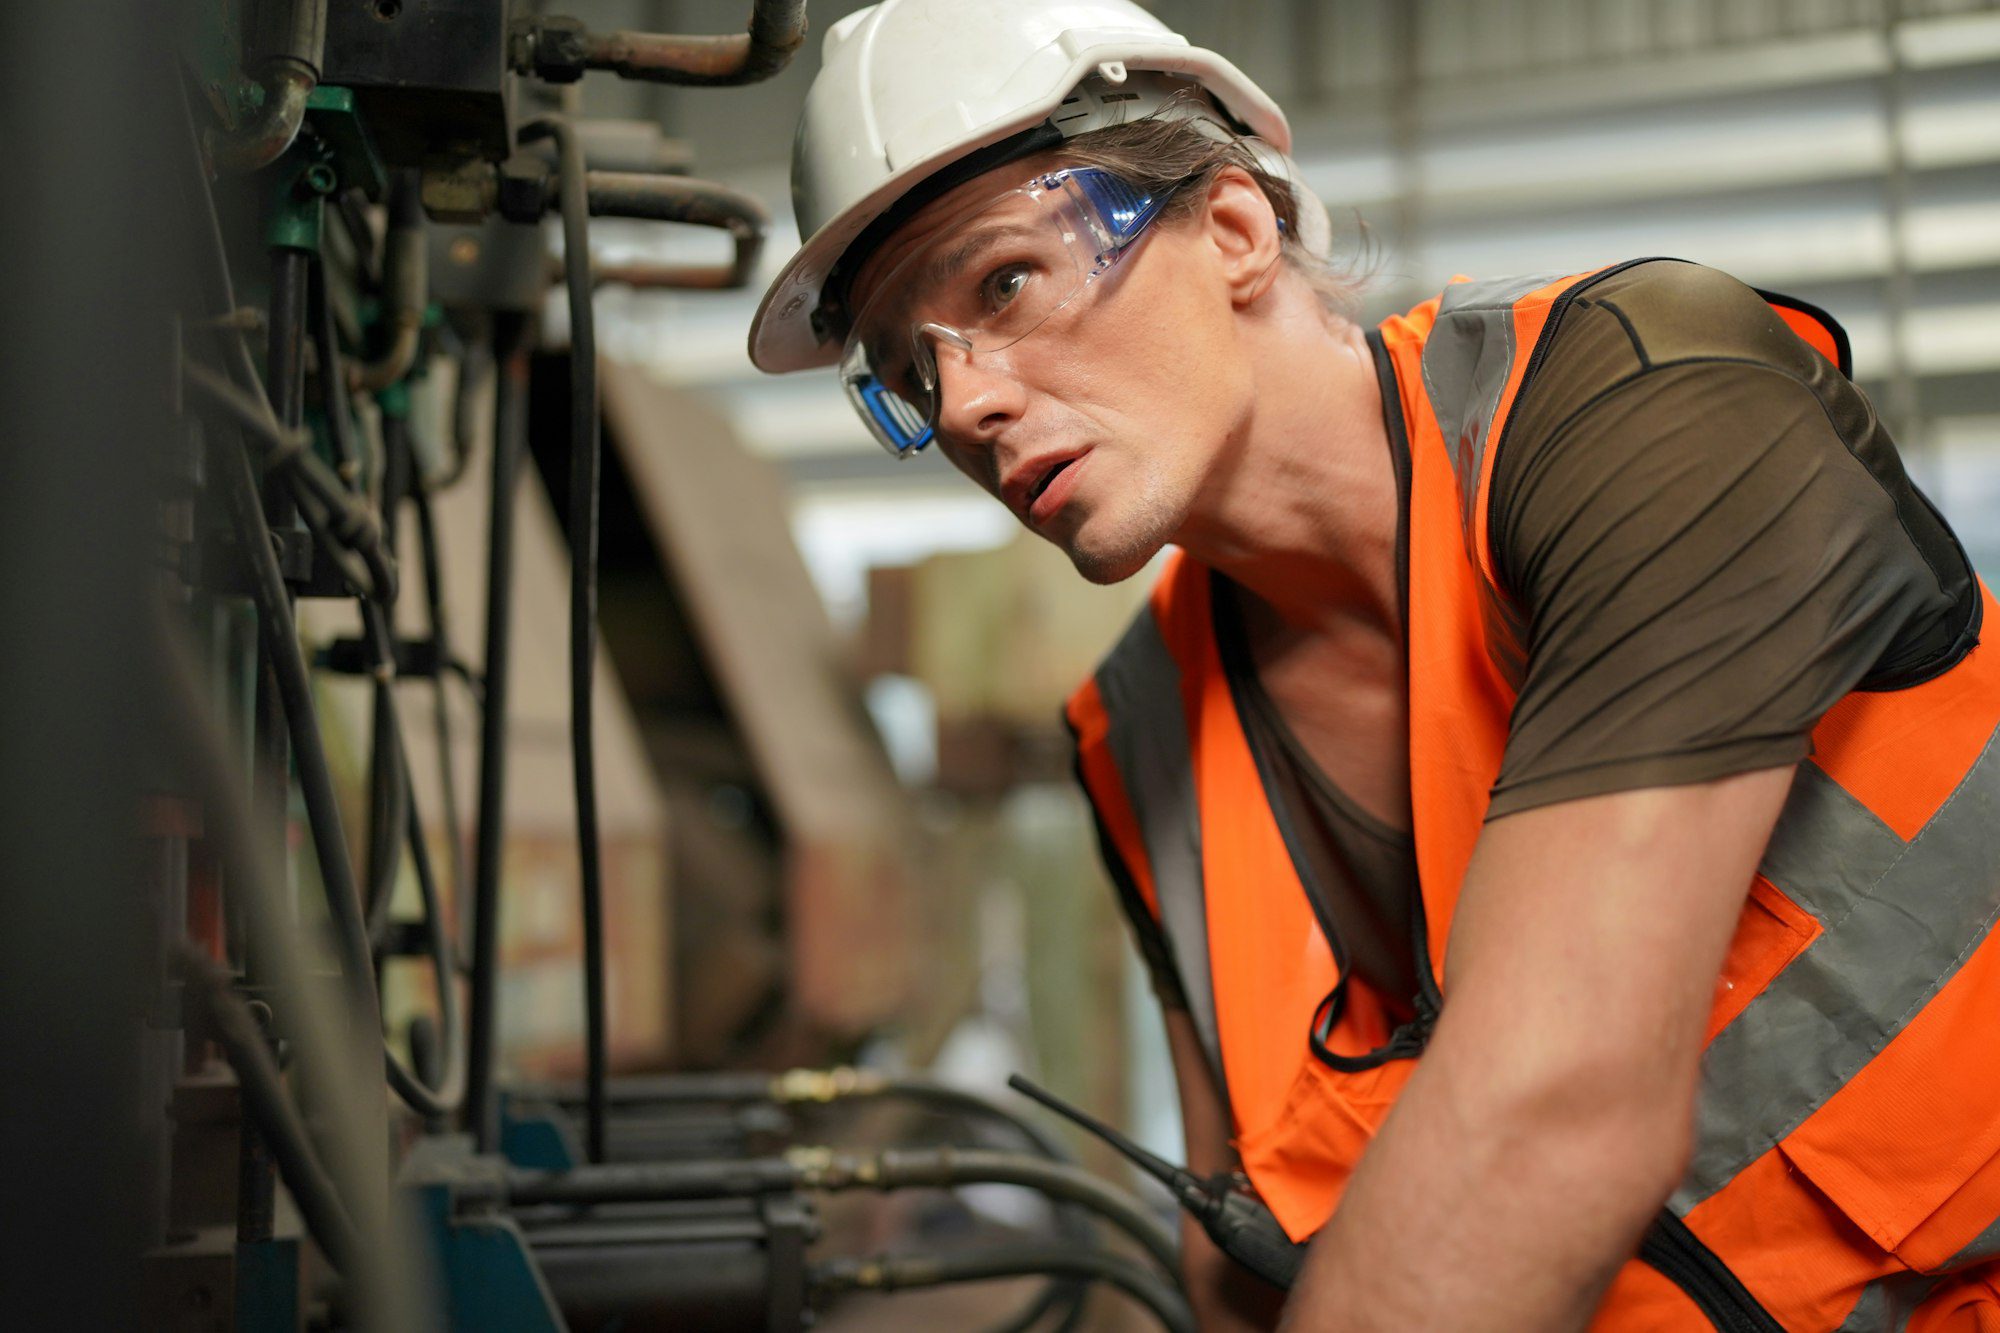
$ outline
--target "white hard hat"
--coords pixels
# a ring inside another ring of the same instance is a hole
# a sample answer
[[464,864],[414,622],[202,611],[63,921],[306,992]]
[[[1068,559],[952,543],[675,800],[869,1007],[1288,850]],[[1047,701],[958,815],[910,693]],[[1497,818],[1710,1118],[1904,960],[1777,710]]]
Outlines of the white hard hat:
[[1262,141],[1264,165],[1292,183],[1301,203],[1301,242],[1323,253],[1328,230],[1323,209],[1303,186],[1289,158],[1290,129],[1279,107],[1222,55],[1196,47],[1129,0],[886,0],[842,18],[826,34],[823,64],[808,93],[794,148],[792,190],[803,245],[767,291],[752,322],[748,345],[754,365],[773,373],[829,364],[840,356],[839,336],[815,319],[827,278],[850,247],[916,187],[937,177],[957,182],[1072,135],[1133,119],[1162,105],[1164,88],[1194,84],[1240,129]]

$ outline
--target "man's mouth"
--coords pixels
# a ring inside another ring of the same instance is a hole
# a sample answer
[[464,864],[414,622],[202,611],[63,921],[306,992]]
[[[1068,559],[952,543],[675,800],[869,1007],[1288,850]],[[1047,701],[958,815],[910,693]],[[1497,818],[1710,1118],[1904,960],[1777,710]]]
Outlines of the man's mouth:
[[1066,459],[1056,463],[1047,470],[1036,483],[1029,494],[1029,502],[1030,508],[1049,487],[1060,473],[1076,460]]

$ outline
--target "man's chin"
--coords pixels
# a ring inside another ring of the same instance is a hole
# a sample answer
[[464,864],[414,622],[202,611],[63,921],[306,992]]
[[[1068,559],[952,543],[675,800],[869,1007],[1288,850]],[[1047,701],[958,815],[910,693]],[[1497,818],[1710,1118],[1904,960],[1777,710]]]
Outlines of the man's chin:
[[1091,583],[1104,586],[1120,583],[1144,569],[1163,544],[1154,543],[1147,547],[1136,545],[1122,546],[1117,549],[1101,549],[1089,544],[1065,543],[1067,553],[1078,573]]

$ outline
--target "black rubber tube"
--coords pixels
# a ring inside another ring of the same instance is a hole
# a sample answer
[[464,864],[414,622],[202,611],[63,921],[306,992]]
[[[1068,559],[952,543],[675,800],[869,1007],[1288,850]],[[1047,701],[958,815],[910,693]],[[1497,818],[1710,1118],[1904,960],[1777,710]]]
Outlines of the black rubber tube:
[[282,702],[339,958],[351,1001],[373,1031],[379,1031],[380,1019],[366,926],[311,691],[309,677],[248,451],[225,451],[219,468],[248,568],[260,637],[272,666]]
[[1059,1275],[1112,1283],[1143,1304],[1170,1333],[1196,1333],[1196,1325],[1184,1299],[1138,1265],[1118,1255],[1056,1247],[1008,1246],[959,1255],[885,1256],[868,1259],[841,1258],[812,1265],[808,1284],[821,1297],[850,1291],[867,1290],[886,1292],[1035,1275]]
[[218,1041],[238,1078],[245,1107],[264,1140],[312,1236],[337,1271],[350,1275],[357,1250],[353,1224],[329,1173],[322,1164],[300,1114],[289,1098],[268,1042],[245,1001],[233,991],[228,976],[212,962],[185,946],[177,961],[189,997],[206,1017],[210,1034]]
[[[258,613],[259,633],[281,699],[343,975],[357,1011],[379,1034],[381,1023],[375,964],[366,915],[360,900],[310,688],[310,678],[246,448],[222,467]],[[450,943],[434,881],[425,886],[425,904],[434,961],[441,960],[440,1003],[447,1029],[446,1050],[456,1052],[456,1006]],[[454,1112],[460,1095],[454,1083],[435,1091],[426,1087],[386,1049],[383,1054],[389,1084],[414,1110],[433,1117]],[[404,825],[415,824],[415,811],[407,796],[408,777],[391,695],[385,740],[405,795],[399,818]],[[412,853],[420,857],[420,885],[430,880],[428,852],[419,835]],[[382,613],[373,603],[363,601],[364,622]],[[392,677],[378,677],[378,699]]]
[[293,1040],[295,1074],[316,1111],[307,1136],[319,1146],[319,1160],[328,1167],[353,1228],[352,1266],[344,1275],[353,1282],[356,1325],[413,1331],[421,1327],[416,1273],[390,1237],[393,1206],[388,1190],[388,1128],[379,1094],[363,1085],[368,1059],[379,1046],[364,1032],[306,995],[312,982],[274,845],[257,836],[233,751],[184,636],[162,608],[156,630],[160,717],[172,747],[186,767],[187,782],[203,806],[204,834],[217,850],[227,892],[267,968],[282,1030]]
[[[370,789],[371,793],[366,907],[371,944],[379,949],[387,933],[406,824],[411,821],[409,779],[400,756],[401,736],[393,686],[393,637],[385,634],[386,642],[375,644],[375,683],[371,708]],[[379,520],[387,553],[395,555],[398,512],[406,491],[411,467],[407,420],[385,411],[381,420],[382,463]]]
[[506,312],[497,317],[495,339],[497,362],[494,444],[490,492],[476,845],[469,919],[472,940],[466,1122],[479,1152],[493,1152],[498,1146],[497,1104],[493,1082],[497,1049],[497,990],[500,892],[504,832],[513,576],[513,528],[519,469],[526,445],[532,321],[526,316]]
[[608,1058],[602,868],[594,751],[593,698],[600,504],[601,449],[584,156],[573,126],[561,117],[543,117],[522,127],[522,142],[552,137],[557,144],[559,193],[570,326],[571,463],[568,525],[571,563],[570,670],[571,730],[582,913],[586,1060],[585,1150],[589,1162],[605,1160],[605,1088]]
[[360,605],[364,635],[376,673],[377,695],[387,713],[387,750],[377,758],[396,770],[398,786],[404,797],[400,809],[401,826],[389,836],[407,846],[419,886],[428,949],[435,974],[443,1072],[435,1088],[389,1054],[386,1063],[389,1085],[410,1108],[433,1121],[455,1117],[464,1095],[466,1059],[457,992],[458,979],[452,944],[420,815],[414,799],[394,689],[393,644],[386,610],[365,600]]
[[[312,256],[307,252],[281,246],[270,251],[271,265],[265,377],[266,392],[274,416],[283,428],[296,431],[303,423],[305,377],[304,349],[307,338],[307,293]],[[282,524],[290,515],[274,507],[273,522]]]
[[310,270],[309,301],[321,411],[327,423],[327,436],[335,472],[349,486],[357,484],[359,477],[359,460],[344,382],[338,335],[331,301],[327,298],[325,261],[322,257],[314,262]]
[[506,1196],[514,1203],[600,1204],[740,1196],[788,1189],[842,1192],[860,1189],[948,1188],[991,1183],[1018,1185],[1090,1210],[1134,1239],[1170,1276],[1179,1274],[1179,1253],[1174,1236],[1130,1196],[1077,1167],[1018,1154],[948,1148],[857,1154],[795,1150],[786,1157],[585,1166],[562,1172],[514,1171],[507,1177]]
[[454,756],[454,740],[449,711],[449,680],[454,659],[442,575],[441,557],[434,512],[427,490],[420,486],[413,491],[412,500],[418,523],[418,553],[421,560],[427,622],[434,652],[435,670],[432,679],[435,743],[439,754],[440,824],[447,839],[449,874],[454,899],[461,914],[467,911],[465,896],[469,887]]
[[1176,1237],[1131,1196],[1078,1167],[1032,1157],[977,1149],[944,1149],[928,1150],[893,1150],[880,1153],[877,1188],[888,1189],[916,1186],[952,1187],[983,1182],[1017,1185],[1082,1206],[1124,1231],[1142,1246],[1171,1278],[1178,1281],[1179,1253]]
[[244,431],[246,440],[263,454],[266,472],[282,479],[288,492],[356,590],[393,597],[397,579],[394,562],[381,545],[379,528],[369,510],[357,503],[320,459],[310,452],[310,436],[302,430],[282,428],[256,388],[247,390],[191,359],[182,364],[183,382]]

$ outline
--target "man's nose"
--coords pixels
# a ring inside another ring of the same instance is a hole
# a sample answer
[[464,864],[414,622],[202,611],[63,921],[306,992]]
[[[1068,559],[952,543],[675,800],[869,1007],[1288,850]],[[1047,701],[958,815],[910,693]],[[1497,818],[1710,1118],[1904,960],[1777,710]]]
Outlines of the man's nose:
[[951,441],[970,444],[988,444],[1018,418],[1025,406],[1025,390],[991,353],[983,354],[941,345],[936,350],[939,432]]

